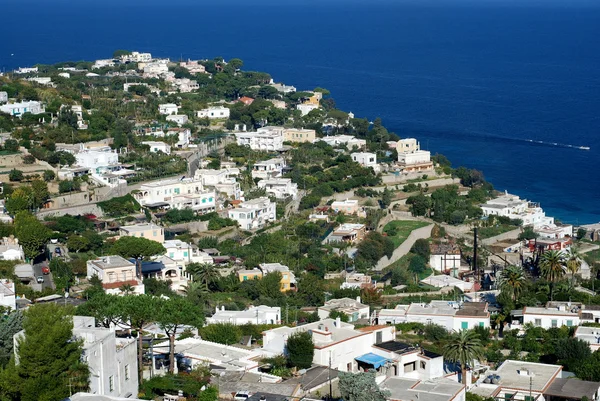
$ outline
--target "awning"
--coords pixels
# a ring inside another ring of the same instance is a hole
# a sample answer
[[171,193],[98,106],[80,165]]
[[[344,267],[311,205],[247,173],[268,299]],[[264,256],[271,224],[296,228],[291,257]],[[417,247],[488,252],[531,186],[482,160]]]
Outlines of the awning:
[[356,361],[361,362],[368,364],[373,365],[375,369],[376,369],[384,365],[388,360],[387,358],[377,355],[373,353],[368,353],[366,354],[355,358]]

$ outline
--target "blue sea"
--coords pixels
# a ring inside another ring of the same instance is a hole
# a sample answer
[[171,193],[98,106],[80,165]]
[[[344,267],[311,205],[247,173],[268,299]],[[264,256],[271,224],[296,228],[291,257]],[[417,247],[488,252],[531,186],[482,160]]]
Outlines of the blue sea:
[[594,0],[386,0],[257,0],[253,1],[153,0],[2,0],[0,32],[0,68],[8,69],[42,63],[110,57],[115,49],[139,50],[174,59],[187,58],[239,57],[245,61],[245,69],[270,72],[276,80],[307,90],[319,86],[329,89],[340,108],[372,120],[380,116],[386,126],[402,137],[415,136],[427,150],[447,155],[454,164],[480,169],[495,187],[541,203],[547,213],[567,222],[576,224],[600,222],[600,1]]

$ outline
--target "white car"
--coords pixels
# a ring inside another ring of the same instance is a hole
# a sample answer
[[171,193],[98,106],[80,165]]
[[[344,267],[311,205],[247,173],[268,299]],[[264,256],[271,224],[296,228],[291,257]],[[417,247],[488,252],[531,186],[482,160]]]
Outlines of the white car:
[[37,279],[37,283],[41,283],[40,284],[44,282],[44,277],[42,276],[38,276]]
[[239,401],[246,401],[251,395],[249,391],[238,391],[235,395],[234,400]]

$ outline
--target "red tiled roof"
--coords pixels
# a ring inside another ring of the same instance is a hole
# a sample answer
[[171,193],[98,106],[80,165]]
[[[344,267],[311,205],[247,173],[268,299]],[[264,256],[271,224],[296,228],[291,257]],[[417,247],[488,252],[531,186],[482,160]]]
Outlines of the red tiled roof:
[[124,285],[130,285],[135,286],[139,285],[139,284],[137,280],[130,280],[126,281],[122,281],[109,283],[103,283],[103,288],[106,289],[112,289],[119,288]]

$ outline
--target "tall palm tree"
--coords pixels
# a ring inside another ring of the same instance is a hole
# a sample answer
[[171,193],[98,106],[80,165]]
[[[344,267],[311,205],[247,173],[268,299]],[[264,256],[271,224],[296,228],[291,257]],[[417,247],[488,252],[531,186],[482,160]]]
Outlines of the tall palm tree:
[[572,246],[566,254],[566,267],[567,271],[571,274],[571,288],[575,287],[574,286],[575,280],[575,276],[579,271],[582,265],[582,257],[578,249]]
[[561,280],[564,276],[566,272],[565,261],[564,255],[560,251],[554,250],[550,250],[541,255],[539,266],[540,270],[542,276],[551,283],[551,300],[553,299],[554,287],[555,283]]
[[498,280],[498,286],[502,292],[506,292],[511,294],[513,301],[517,302],[516,301],[526,285],[527,280],[526,279],[525,274],[522,268],[518,266],[511,265],[504,268],[500,274]]
[[127,283],[120,286],[119,289],[124,295],[130,295],[134,293],[134,288],[131,284]]
[[198,281],[209,287],[215,283],[219,280],[221,276],[219,272],[216,267],[212,264],[204,263],[190,263],[186,268],[187,271],[192,274],[195,281]]
[[466,385],[467,383],[466,372],[468,363],[472,363],[475,360],[480,360],[484,359],[484,350],[479,336],[475,331],[465,330],[461,330],[460,332],[454,333],[448,341],[444,349],[443,355],[446,360],[460,364],[462,376],[462,383]]

